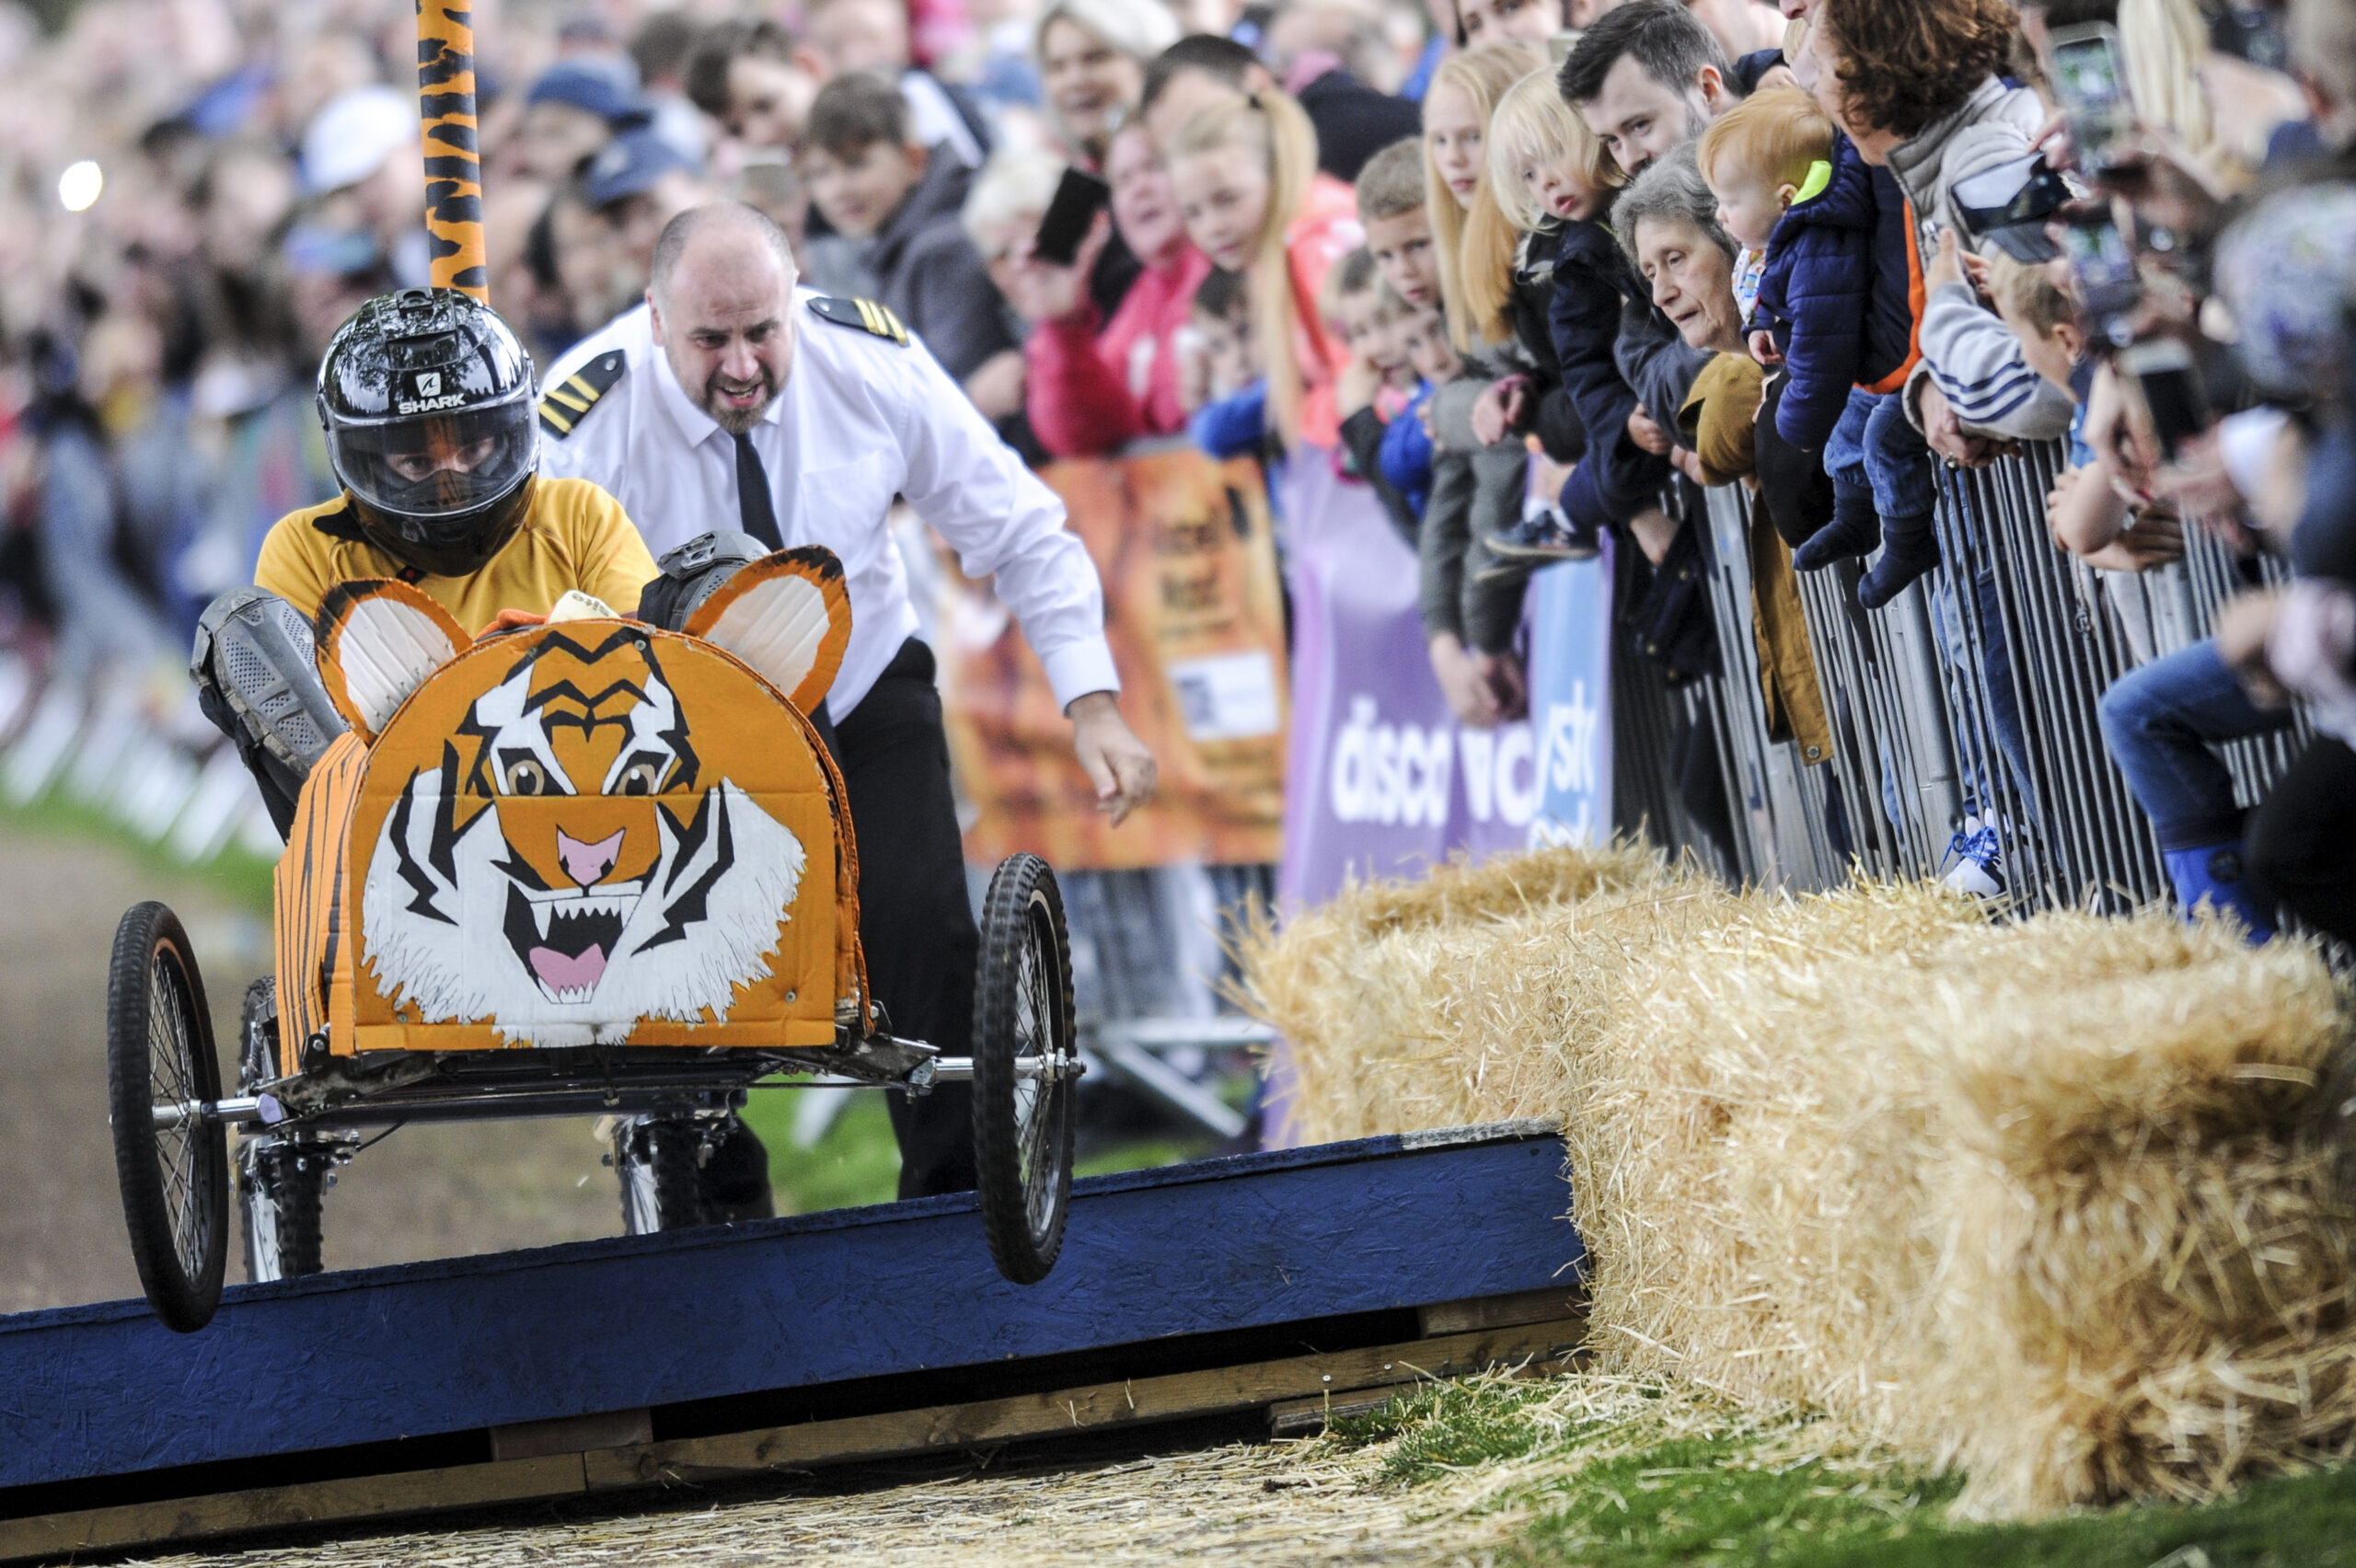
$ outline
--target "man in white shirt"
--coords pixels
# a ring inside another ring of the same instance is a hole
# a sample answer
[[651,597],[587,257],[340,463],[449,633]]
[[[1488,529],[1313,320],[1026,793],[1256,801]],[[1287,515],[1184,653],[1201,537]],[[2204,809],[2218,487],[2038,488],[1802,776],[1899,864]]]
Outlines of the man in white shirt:
[[[1103,633],[1102,585],[1081,543],[1065,528],[1063,505],[990,428],[929,352],[880,306],[800,292],[786,236],[756,209],[730,202],[695,208],[673,220],[657,244],[648,300],[559,359],[542,383],[543,467],[549,474],[591,478],[617,496],[670,572],[693,570],[668,553],[713,530],[740,529],[770,548],[821,544],[843,561],[854,626],[837,678],[816,720],[842,765],[859,849],[861,933],[872,986],[896,1033],[962,1054],[970,1037],[976,935],[967,903],[932,654],[924,642],[885,513],[900,495],[956,549],[969,577],[987,577],[1020,622],[1074,729],[1077,754],[1116,822],[1152,794],[1156,764],[1119,715],[1114,664]],[[973,1186],[968,1099],[955,1085],[918,1101],[891,1097],[906,1197]]]

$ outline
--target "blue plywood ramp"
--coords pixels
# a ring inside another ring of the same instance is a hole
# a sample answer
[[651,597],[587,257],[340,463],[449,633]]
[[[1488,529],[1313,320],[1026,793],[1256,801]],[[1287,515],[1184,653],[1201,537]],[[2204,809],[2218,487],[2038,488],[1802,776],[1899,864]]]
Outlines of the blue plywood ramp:
[[34,1512],[59,1483],[465,1432],[962,1368],[1565,1286],[1580,1251],[1566,1213],[1563,1143],[1542,1124],[1516,1124],[1226,1159],[1078,1182],[1061,1262],[1042,1285],[1011,1286],[992,1266],[971,1195],[231,1288],[214,1324],[193,1336],[172,1334],[133,1301],[0,1318],[0,1518]]

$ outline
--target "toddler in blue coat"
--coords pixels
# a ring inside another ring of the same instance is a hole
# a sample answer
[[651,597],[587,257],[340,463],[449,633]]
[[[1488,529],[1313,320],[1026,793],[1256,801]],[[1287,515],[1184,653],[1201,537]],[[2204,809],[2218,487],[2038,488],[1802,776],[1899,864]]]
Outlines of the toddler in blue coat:
[[1719,220],[1739,245],[1764,251],[1750,335],[1752,356],[1782,373],[1775,408],[1775,432],[1793,447],[1822,452],[1834,493],[1833,520],[1795,550],[1795,567],[1807,571],[1881,545],[1882,552],[1857,589],[1863,605],[1877,609],[1938,562],[1933,517],[1936,490],[1931,455],[1893,396],[1877,396],[1872,387],[1900,386],[1914,357],[1916,278],[1901,194],[1870,167],[1807,94],[1796,89],[1772,89],[1754,95],[1713,124],[1698,148],[1700,168],[1719,202]]

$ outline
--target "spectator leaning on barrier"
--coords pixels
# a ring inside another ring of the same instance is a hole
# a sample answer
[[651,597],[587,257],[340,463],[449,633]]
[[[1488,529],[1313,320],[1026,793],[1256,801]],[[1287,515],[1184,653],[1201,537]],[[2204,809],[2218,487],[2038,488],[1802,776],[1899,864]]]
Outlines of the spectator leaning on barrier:
[[[1659,310],[1672,321],[1686,346],[1713,355],[1693,386],[1695,452],[1681,467],[1699,482],[1721,482],[1746,466],[1746,432],[1760,408],[1760,370],[1749,358],[1733,282],[1738,243],[1717,221],[1718,200],[1702,177],[1692,145],[1663,155],[1623,193],[1613,213],[1616,231]],[[1831,756],[1833,743],[1798,593],[1784,546],[1763,517],[1752,517],[1750,538],[1753,630],[1770,737],[1796,741],[1805,760],[1813,764]]]
[[[1600,321],[1592,300],[1569,318],[1573,301],[1558,293],[1556,332],[1562,363],[1586,423],[1591,451],[1603,442],[1627,440],[1618,468],[1583,464],[1565,489],[1563,505],[1575,523],[1599,515],[1626,527],[1650,561],[1666,563],[1678,526],[1646,492],[1664,480],[1678,414],[1709,355],[1685,345],[1638,288],[1623,298],[1609,368],[1600,362]],[[1663,154],[1700,134],[1733,103],[1725,56],[1715,38],[1673,0],[1636,0],[1603,16],[1571,52],[1558,73],[1558,86],[1626,175],[1634,179]],[[1603,391],[1577,392],[1579,386],[1607,388],[1614,376],[1634,394],[1634,403],[1616,429],[1610,425]],[[1687,644],[1692,639],[1683,634],[1648,640],[1664,648]],[[1594,493],[1590,488],[1611,473],[1621,476],[1609,492]],[[1657,459],[1646,466],[1638,452]]]
[[1110,224],[1144,265],[1108,321],[1084,286],[1106,236],[1092,234],[1070,267],[1058,267],[1036,258],[1026,241],[991,271],[1010,303],[1033,328],[1023,346],[1028,367],[1026,401],[1033,430],[1046,451],[1060,458],[1107,455],[1133,439],[1177,433],[1186,426],[1180,388],[1180,346],[1195,294],[1212,264],[1187,238],[1171,182],[1141,124],[1132,122],[1113,134],[1104,169],[1112,188]]

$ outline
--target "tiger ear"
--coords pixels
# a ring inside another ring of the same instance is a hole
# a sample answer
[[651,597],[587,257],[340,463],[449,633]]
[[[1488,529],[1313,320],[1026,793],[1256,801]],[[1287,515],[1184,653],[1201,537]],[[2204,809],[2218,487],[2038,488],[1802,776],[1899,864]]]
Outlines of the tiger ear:
[[773,553],[743,567],[689,617],[684,631],[717,645],[755,669],[805,715],[813,713],[833,684],[851,632],[851,612],[840,561],[829,549],[813,546]]
[[328,592],[316,618],[317,663],[332,703],[364,740],[373,741],[399,708],[434,672],[473,645],[473,640],[446,610],[415,588],[393,580],[343,582]]

